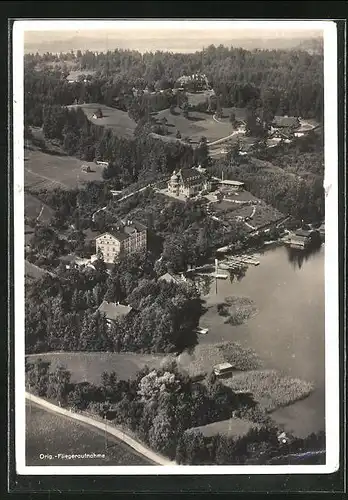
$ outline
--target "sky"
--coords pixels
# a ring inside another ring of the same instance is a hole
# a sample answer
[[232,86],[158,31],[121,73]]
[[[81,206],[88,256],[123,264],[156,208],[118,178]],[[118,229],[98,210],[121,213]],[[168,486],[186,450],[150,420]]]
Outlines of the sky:
[[290,40],[302,40],[322,36],[322,31],[319,25],[313,21],[289,23],[285,21],[279,22],[261,22],[257,21],[246,23],[242,21],[233,22],[227,21],[167,21],[163,20],[147,21],[130,21],[87,21],[80,23],[76,21],[67,22],[57,21],[50,22],[38,21],[29,26],[25,33],[25,51],[43,51],[48,50],[56,52],[69,49],[94,50],[122,48],[134,49],[143,52],[151,50],[164,50],[186,52],[199,50],[211,44],[235,45],[246,46],[252,41],[261,48],[270,44],[282,46],[288,44]]

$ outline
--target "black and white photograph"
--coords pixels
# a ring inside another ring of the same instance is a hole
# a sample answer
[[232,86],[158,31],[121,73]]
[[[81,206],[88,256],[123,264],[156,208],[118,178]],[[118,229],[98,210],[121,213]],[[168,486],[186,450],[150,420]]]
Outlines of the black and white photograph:
[[337,197],[337,44],[335,23],[331,21],[158,20],[16,20],[13,27],[13,62],[14,220],[16,473],[28,475],[109,474],[236,474],[333,473],[339,467],[339,381]]

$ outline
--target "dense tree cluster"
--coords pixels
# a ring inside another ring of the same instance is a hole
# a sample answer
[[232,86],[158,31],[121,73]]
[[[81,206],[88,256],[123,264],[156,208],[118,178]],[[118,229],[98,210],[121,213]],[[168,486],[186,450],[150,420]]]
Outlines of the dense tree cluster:
[[[214,162],[212,172],[220,177],[223,170],[225,178],[243,181],[248,191],[285,214],[290,214],[297,220],[306,220],[310,222],[323,220],[325,207],[325,200],[323,184],[324,178],[324,160],[322,140],[320,137],[299,138],[290,144],[281,143],[278,147],[258,150],[255,147],[254,156],[246,157],[241,157],[236,154],[236,146],[232,147],[224,159]],[[262,161],[258,161],[257,157],[262,158]]]
[[216,435],[210,438],[205,437],[198,429],[193,428],[231,417],[234,413],[255,405],[252,400],[247,403],[241,401],[239,396],[216,379],[212,374],[208,376],[203,384],[192,382],[187,376],[180,372],[174,362],[167,362],[159,369],[151,370],[147,367],[137,373],[135,377],[127,381],[118,379],[115,372],[102,374],[102,382],[99,387],[87,382],[71,383],[71,373],[59,365],[54,371],[50,370],[50,364],[39,359],[34,362],[26,361],[26,388],[33,393],[78,411],[87,410],[107,419],[117,425],[121,425],[136,434],[140,440],[146,443],[155,450],[182,464],[249,464],[266,463],[270,458],[309,450],[321,450],[325,448],[325,433],[313,434],[304,439],[292,438],[285,444],[278,441],[278,431],[271,421],[252,429],[242,437],[236,436]]
[[[60,350],[73,351],[118,351],[167,352],[180,351],[186,347],[194,345],[196,341],[195,329],[202,313],[202,306],[195,288],[185,284],[180,285],[157,281],[157,276],[154,270],[154,258],[149,254],[136,254],[125,258],[116,263],[109,275],[103,260],[97,260],[94,264],[94,268],[85,267],[68,269],[62,264],[57,268],[55,277],[48,275],[27,285],[26,316],[26,352],[40,352]],[[97,310],[103,299],[109,302],[123,301],[133,306],[133,312],[127,316],[117,320],[111,325],[107,323],[106,317]]]
[[60,141],[62,148],[70,155],[77,156],[87,161],[100,160],[107,161],[109,165],[104,172],[104,179],[112,179],[124,187],[135,182],[139,179],[171,172],[176,168],[191,166],[194,160],[192,147],[180,141],[174,141],[167,143],[157,140],[148,132],[154,131],[143,126],[139,128],[134,138],[123,138],[116,135],[109,129],[92,124],[85,115],[81,108],[68,108],[54,105],[43,107],[43,130],[46,137]]
[[149,240],[153,250],[158,254],[162,253],[162,260],[157,266],[164,271],[168,270],[176,272],[185,271],[188,266],[194,266],[202,262],[212,255],[215,249],[227,243],[233,244],[244,240],[246,234],[244,225],[238,221],[231,221],[223,225],[210,217],[207,213],[204,203],[196,200],[190,200],[183,202],[170,199],[160,194],[156,194],[152,189],[148,189],[120,203],[112,201],[110,209],[116,217],[130,217],[145,223],[149,229]]
[[[211,45],[202,51],[188,54],[161,52],[140,54],[138,51],[118,50],[95,54],[89,51],[80,53],[57,56],[47,54],[43,56],[30,54],[25,56],[26,68],[25,87],[29,96],[27,102],[33,111],[39,100],[32,95],[40,91],[45,102],[53,98],[55,103],[63,104],[72,104],[76,99],[80,102],[97,102],[126,108],[133,96],[132,89],[153,91],[172,89],[180,76],[204,73],[219,99],[221,106],[231,106],[244,107],[253,102],[263,108],[272,108],[275,114],[322,118],[323,108],[323,55],[297,50],[288,51],[274,50],[256,50],[250,51],[238,48]],[[95,74],[80,78],[80,81],[68,84],[65,78],[68,72],[63,62],[65,57],[72,59],[78,69],[89,71],[94,70]],[[153,103],[159,100],[154,106],[158,109],[171,106],[171,92],[163,95],[145,97]],[[189,91],[198,91],[198,80],[186,83]],[[50,59],[57,62],[56,69],[41,68]],[[41,73],[46,73],[46,78],[43,82]]]

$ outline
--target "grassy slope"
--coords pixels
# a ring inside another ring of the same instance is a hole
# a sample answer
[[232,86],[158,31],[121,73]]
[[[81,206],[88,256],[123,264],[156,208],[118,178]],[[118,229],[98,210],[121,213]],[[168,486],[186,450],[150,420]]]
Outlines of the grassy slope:
[[196,427],[195,430],[199,430],[204,436],[209,437],[219,434],[223,435],[227,435],[231,437],[240,437],[244,436],[252,429],[261,427],[257,424],[243,419],[238,418],[234,418],[221,421],[211,423],[204,426]]
[[[27,402],[26,411],[26,464],[30,466],[38,465],[65,466],[88,465],[92,466],[103,465],[150,465],[152,464],[112,436],[107,436],[107,447],[105,451],[105,439],[103,431],[60,415],[56,415],[35,405]],[[66,460],[55,458],[51,460],[38,458],[41,453],[55,456],[59,453],[66,454],[81,454],[85,453],[106,454],[105,458],[85,458]]]
[[[103,105],[92,103],[87,103],[89,104],[67,106],[70,108],[75,108],[80,107],[84,112],[88,118],[93,124],[107,127],[113,129],[118,136],[125,137],[132,137],[136,124],[128,115],[128,113],[124,111]],[[103,114],[103,118],[95,119],[91,116],[100,108]]]
[[42,355],[38,354],[28,356],[29,361],[41,358],[51,362],[51,367],[53,370],[60,364],[66,367],[71,373],[73,382],[77,382],[88,381],[95,384],[100,384],[102,371],[110,372],[115,371],[120,379],[128,379],[132,377],[142,368],[146,365],[150,367],[159,367],[164,357],[160,355],[146,355],[131,353],[86,352],[77,352],[63,353],[46,353]]
[[189,118],[187,119],[182,115],[182,111],[176,108],[175,115],[171,114],[169,109],[164,110],[159,112],[155,117],[159,120],[164,117],[168,120],[168,133],[174,137],[178,129],[183,137],[189,136],[193,143],[198,142],[203,135],[207,138],[208,142],[219,139],[232,133],[231,125],[228,123],[219,123],[215,121],[211,115],[204,113],[193,111],[189,111]]
[[[50,154],[37,150],[33,151],[27,150],[25,155],[29,158],[25,163],[25,173],[24,177],[25,183],[25,187],[29,187],[35,189],[53,189],[57,187],[65,189],[71,189],[84,182],[102,179],[102,168],[91,162],[86,162],[74,157],[54,154]],[[89,165],[93,171],[88,173],[81,171],[81,166],[85,164]]]
[[[36,218],[40,215],[39,221],[43,222],[49,222],[55,212],[51,208],[44,204],[38,199],[34,196],[26,192],[24,196],[25,208],[25,216],[30,217],[34,217]],[[43,206],[43,211],[42,209]]]

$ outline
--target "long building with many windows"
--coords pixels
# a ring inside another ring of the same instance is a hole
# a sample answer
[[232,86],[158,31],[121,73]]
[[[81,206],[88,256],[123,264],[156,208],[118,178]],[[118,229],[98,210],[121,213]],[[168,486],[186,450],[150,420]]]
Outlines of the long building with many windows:
[[113,263],[116,257],[146,250],[147,246],[147,229],[145,225],[135,221],[123,221],[113,230],[111,230],[102,234],[96,238],[96,254],[102,254],[105,263]]

